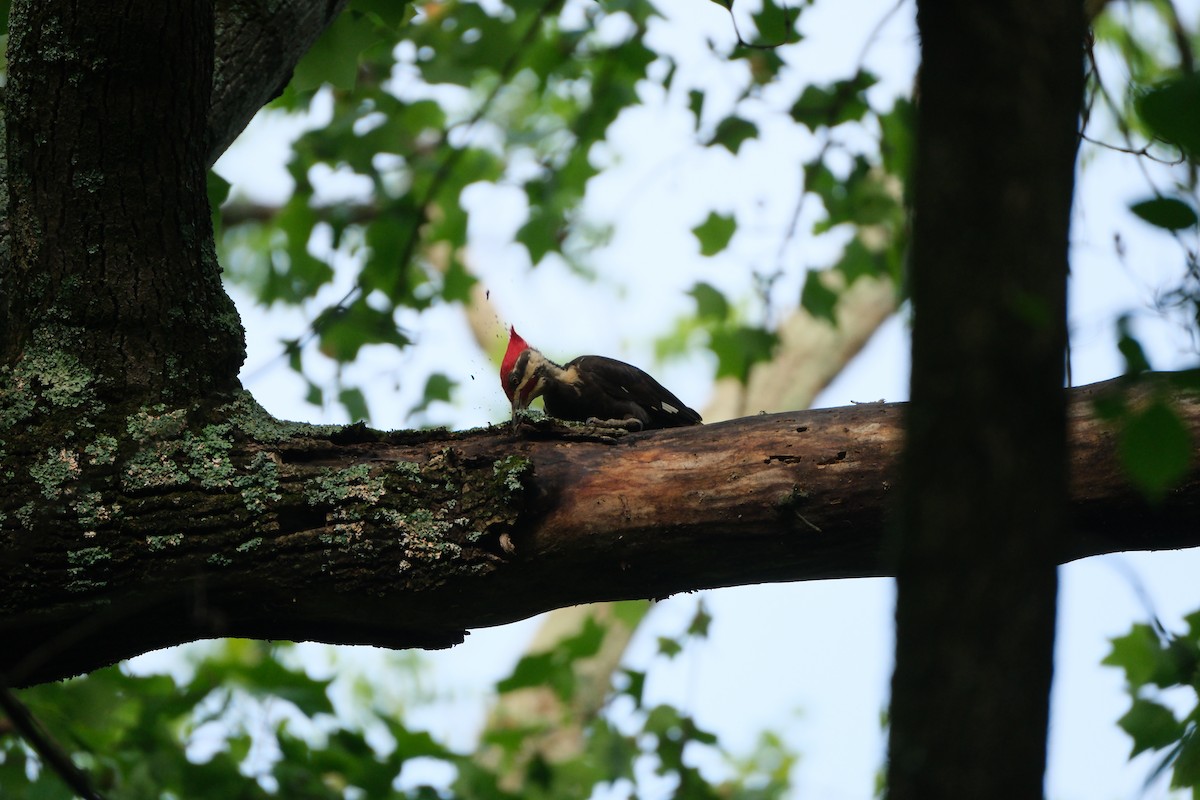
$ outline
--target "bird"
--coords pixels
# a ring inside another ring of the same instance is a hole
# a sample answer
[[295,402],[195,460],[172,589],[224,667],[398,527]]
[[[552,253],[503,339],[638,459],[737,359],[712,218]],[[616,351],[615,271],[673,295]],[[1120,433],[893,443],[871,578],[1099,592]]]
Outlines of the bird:
[[547,414],[558,419],[587,422],[635,430],[646,430],[687,426],[702,423],[701,416],[640,368],[608,357],[592,355],[580,356],[563,365],[556,364],[530,345],[510,326],[510,340],[500,368],[502,386],[511,403],[514,425],[520,410],[527,408],[535,398],[542,396]]

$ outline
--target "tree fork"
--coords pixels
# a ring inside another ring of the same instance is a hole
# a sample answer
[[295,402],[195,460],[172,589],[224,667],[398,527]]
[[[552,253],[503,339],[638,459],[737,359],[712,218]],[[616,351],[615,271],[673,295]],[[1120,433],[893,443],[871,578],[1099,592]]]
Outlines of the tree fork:
[[[48,449],[40,438],[3,466],[16,465],[0,496],[0,575],[17,576],[0,595],[0,669],[16,685],[66,677],[159,647],[220,635],[404,647],[449,646],[471,628],[502,624],[561,606],[594,601],[666,596],[679,591],[752,583],[895,574],[882,543],[898,470],[904,404],[878,404],[758,416],[693,428],[648,432],[597,441],[551,424],[471,431],[381,434],[365,428],[293,425],[273,421],[245,397],[209,412],[140,410],[127,419],[124,443],[85,428],[65,446]],[[1101,392],[1119,389],[1116,381],[1071,391],[1073,531],[1054,555],[1058,563],[1105,552],[1199,546],[1200,467],[1158,508],[1149,507],[1121,474],[1112,426],[1094,416],[1091,403]],[[1200,436],[1200,394],[1179,393],[1175,405],[1193,436]]]

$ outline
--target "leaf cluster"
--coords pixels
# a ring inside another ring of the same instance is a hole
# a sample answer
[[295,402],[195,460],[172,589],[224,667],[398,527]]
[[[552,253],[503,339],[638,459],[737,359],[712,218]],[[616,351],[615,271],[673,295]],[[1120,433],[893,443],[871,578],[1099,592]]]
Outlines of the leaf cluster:
[[[1160,753],[1150,781],[1170,769],[1172,789],[1191,788],[1193,796],[1200,796],[1200,737],[1197,733],[1200,715],[1200,611],[1186,617],[1187,632],[1179,635],[1167,633],[1158,626],[1137,623],[1127,635],[1112,639],[1112,650],[1102,663],[1124,670],[1131,703],[1130,710],[1117,722],[1133,740],[1131,758],[1148,751]],[[1184,690],[1180,702],[1168,703],[1166,695],[1174,690]]]
[[[415,684],[414,661],[391,660],[386,674],[367,674],[335,703],[332,679],[314,677],[295,664],[290,646],[232,639],[204,650],[185,675],[135,675],[117,666],[62,683],[42,685],[18,693],[21,700],[91,778],[95,789],[110,798],[478,798],[485,799],[587,797],[601,788],[627,797],[660,796],[664,786],[677,798],[773,798],[786,796],[796,756],[777,735],[766,732],[752,753],[734,758],[686,712],[668,704],[645,703],[646,671],[631,669],[620,671],[600,714],[588,719],[571,718],[585,689],[579,667],[598,652],[607,624],[594,620],[547,652],[523,657],[495,689],[500,693],[547,686],[562,699],[568,718],[531,727],[491,726],[481,743],[503,754],[494,760],[455,750],[405,723],[405,711],[429,700],[410,689],[401,704],[387,702],[387,684]],[[0,721],[0,795],[16,799],[70,798],[72,794],[15,733]],[[580,726],[584,745],[567,758],[536,755],[513,785],[513,765],[547,724]],[[709,617],[701,605],[685,632],[661,639],[663,652],[671,654],[707,632]],[[724,764],[716,781],[699,764]]]
[[[364,393],[341,384],[340,371],[332,386],[312,377],[314,350],[340,368],[371,346],[403,348],[412,343],[416,315],[438,304],[469,302],[475,279],[465,254],[473,225],[486,224],[487,209],[472,202],[476,186],[520,210],[523,218],[512,235],[532,266],[550,262],[590,277],[589,255],[609,234],[579,211],[590,181],[601,172],[603,145],[615,120],[640,105],[684,99],[695,120],[695,146],[739,156],[774,117],[804,126],[825,143],[803,169],[804,188],[796,198],[798,219],[805,198],[820,200],[828,213],[813,233],[850,231],[851,244],[832,266],[838,281],[808,280],[799,301],[812,312],[831,321],[838,292],[865,274],[889,274],[898,284],[904,247],[903,194],[911,146],[910,107],[902,103],[882,113],[867,98],[877,79],[861,67],[847,79],[791,87],[788,47],[799,41],[799,18],[806,5],[767,1],[747,18],[757,35],[712,49],[742,88],[733,101],[720,103],[649,34],[661,11],[649,0],[586,4],[563,0],[453,1],[401,7],[378,0],[355,0],[300,64],[274,111],[313,121],[292,145],[288,169],[295,190],[279,208],[262,207],[236,195],[224,203],[220,241],[228,274],[265,305],[300,305],[312,319],[308,330],[280,343],[289,366],[306,379],[308,401],[321,404],[334,397],[357,419],[369,413]],[[708,337],[723,376],[745,377],[747,364],[770,355],[771,322],[742,320],[737,335]],[[695,230],[703,257],[717,257],[737,238],[737,215],[715,209]],[[783,250],[797,231],[784,233],[776,273],[797,274],[810,265],[784,262]],[[865,132],[875,143],[865,149],[845,143]],[[427,391],[418,409],[443,396]],[[853,161],[848,171],[833,162],[848,155]]]
[[[1174,240],[1183,258],[1178,282],[1159,293],[1155,310],[1162,315],[1181,315],[1183,325],[1193,331],[1200,327],[1200,181],[1200,76],[1195,67],[1195,51],[1200,42],[1200,28],[1187,26],[1173,3],[1162,0],[1143,0],[1120,7],[1112,3],[1093,21],[1094,43],[1089,49],[1088,96],[1084,119],[1084,139],[1137,158],[1147,185],[1146,193],[1129,204],[1129,211],[1143,223]],[[1134,359],[1145,360],[1126,316],[1117,323],[1119,345],[1129,364],[1133,349],[1138,351]],[[1088,134],[1098,118],[1110,122],[1124,144],[1102,143]],[[1111,56],[1123,73],[1119,93],[1112,85]],[[1118,256],[1123,249],[1117,238]]]
[[[562,1],[484,3],[463,0],[415,6],[371,0],[354,0],[297,67],[294,79],[274,105],[276,112],[327,119],[306,129],[293,143],[288,168],[295,190],[278,209],[260,209],[236,197],[226,203],[221,241],[231,278],[249,289],[261,304],[318,305],[309,331],[282,343],[291,367],[304,375],[304,346],[315,340],[320,353],[337,364],[350,363],[366,345],[407,346],[412,341],[399,322],[404,312],[420,312],[435,304],[466,302],[475,280],[462,256],[468,236],[467,188],[483,183],[521,190],[527,218],[514,235],[533,265],[562,250],[572,231],[574,210],[596,168],[590,153],[619,112],[638,102],[635,88],[656,56],[641,40],[654,7],[638,1],[606,13],[593,7],[569,19],[561,13]],[[330,296],[341,265],[355,274],[350,289]],[[600,24],[618,16],[629,26],[619,37],[601,32]],[[309,379],[309,400],[323,403],[322,387]]]
[[[838,237],[840,254],[828,265],[808,265],[797,304],[812,316],[837,325],[836,310],[840,295],[862,277],[886,277],[902,288],[907,238],[907,187],[913,152],[913,106],[905,99],[895,99],[887,110],[878,110],[867,95],[878,81],[870,72],[860,67],[852,76],[822,84],[805,84],[790,107],[779,110],[792,122],[804,127],[823,145],[801,165],[801,187],[786,244],[793,237],[805,203],[815,201],[822,207],[808,231],[812,237]],[[660,345],[660,355],[687,350],[697,330],[705,332],[707,344],[717,358],[716,378],[730,377],[745,383],[754,364],[771,359],[778,341],[773,328],[764,322],[755,324],[711,282],[697,282],[689,292],[696,302],[696,315],[679,323],[675,332]],[[739,231],[736,216],[715,211],[692,230],[703,257],[714,257],[728,249]],[[758,124],[733,115],[719,122],[710,143],[722,145],[735,154],[744,143],[760,135]],[[705,95],[693,89],[690,106],[699,121]],[[797,266],[781,261],[775,273],[764,282],[768,285]],[[871,133],[871,146],[849,144],[865,131]]]

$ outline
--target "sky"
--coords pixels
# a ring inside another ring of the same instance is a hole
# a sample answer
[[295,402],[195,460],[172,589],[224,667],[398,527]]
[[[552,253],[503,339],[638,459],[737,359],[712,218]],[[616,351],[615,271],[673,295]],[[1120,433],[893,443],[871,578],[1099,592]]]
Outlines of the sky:
[[[742,159],[695,152],[691,118],[677,109],[641,110],[622,118],[611,131],[610,166],[589,188],[585,211],[594,219],[615,224],[615,237],[593,260],[603,282],[593,284],[544,266],[532,272],[510,234],[521,221],[502,189],[475,189],[464,199],[473,210],[471,260],[503,317],[550,356],[569,358],[587,351],[615,356],[646,366],[692,407],[704,407],[714,365],[704,357],[654,364],[652,340],[693,307],[684,292],[700,278],[736,295],[747,292],[750,270],[773,268],[798,180],[796,165],[816,145],[793,127],[770,127],[743,148]],[[746,751],[763,728],[777,729],[801,753],[794,796],[849,800],[871,798],[885,751],[881,725],[892,664],[892,582],[884,578],[738,587],[660,601],[627,653],[630,665],[654,664],[647,688],[649,699],[673,702],[719,733],[731,750]],[[1110,639],[1148,617],[1147,599],[1167,628],[1180,629],[1182,615],[1200,607],[1200,550],[1094,558],[1063,566],[1046,796],[1059,800],[1166,796],[1161,783],[1142,793],[1150,767],[1147,758],[1128,763],[1129,741],[1114,723],[1127,709],[1120,671],[1100,666]],[[1116,315],[1130,313],[1156,368],[1194,366],[1196,346],[1182,328],[1150,311],[1155,297],[1179,273],[1179,245],[1136,222],[1125,207],[1149,194],[1146,176],[1133,156],[1087,147],[1074,216],[1070,304],[1073,382],[1078,385],[1111,378],[1123,371],[1112,327]],[[409,353],[372,349],[347,373],[368,383],[374,424],[385,429],[410,424],[402,415],[418,398],[402,376],[452,362],[461,383],[454,405],[437,405],[422,421],[462,428],[502,421],[508,412],[493,365],[475,345],[457,308],[441,308],[409,321],[420,342]],[[532,621],[474,632],[463,646],[428,654],[435,683],[454,697],[422,720],[434,731],[467,748],[482,721],[492,683],[509,671],[539,623]],[[247,389],[280,418],[343,422],[339,409],[307,406],[301,382],[279,363],[279,339],[301,333],[310,313],[259,309],[234,288],[248,334]],[[892,3],[863,0],[853,4],[820,2],[805,10],[792,80],[816,81],[846,75]],[[863,351],[813,404],[824,408],[868,400],[904,401],[908,392],[908,329],[903,312],[884,325]],[[720,5],[673,0],[662,3],[668,19],[648,33],[655,45],[678,55],[719,108],[723,73],[706,56],[706,39],[730,36],[729,17]],[[217,166],[218,172],[258,200],[280,199],[290,189],[282,165],[295,124],[260,117]],[[904,92],[911,83],[917,55],[910,3],[889,18],[868,52],[867,63],[881,77],[880,98]],[[713,259],[701,259],[690,231],[713,208],[736,211],[743,222],[728,251]],[[715,617],[710,636],[670,663],[654,656],[656,636],[684,628],[700,597]],[[784,254],[788,262],[816,268],[832,253],[829,243],[800,237]],[[781,297],[796,297],[804,271],[791,268],[775,289]],[[341,296],[352,278],[347,270],[324,297]],[[1200,22],[1197,2],[1183,5],[1184,18]],[[375,657],[367,649],[354,649],[365,662]]]

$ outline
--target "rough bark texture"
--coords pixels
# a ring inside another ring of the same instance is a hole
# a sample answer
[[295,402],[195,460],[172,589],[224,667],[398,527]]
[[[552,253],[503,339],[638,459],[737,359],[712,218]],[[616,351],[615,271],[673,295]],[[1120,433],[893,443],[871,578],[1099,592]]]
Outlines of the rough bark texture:
[[13,3],[5,139],[5,268],[0,289],[0,319],[6,365],[24,361],[33,373],[60,366],[66,353],[106,381],[95,387],[101,396],[116,398],[156,393],[178,399],[232,388],[244,353],[238,317],[220,284],[205,190],[205,168],[215,162],[260,107],[284,87],[297,61],[348,2],[222,0],[214,12],[211,2],[88,4],[40,1]]
[[99,379],[91,384],[98,397],[112,403],[132,396],[179,400],[233,388],[245,350],[237,314],[221,285],[206,194],[205,148],[213,59],[213,14],[209,0],[166,3],[142,0],[119,4],[28,0],[12,5],[6,142],[10,247],[2,283],[3,364],[36,373],[68,358]]
[[967,4],[918,0],[922,49],[911,283],[914,309],[912,390],[904,471],[905,507],[897,563],[897,639],[890,722],[889,797],[898,800],[944,798],[1033,798],[1042,794],[1056,607],[1056,568],[1067,531],[1066,420],[1062,382],[1066,335],[1067,253],[1078,117],[1082,96],[1082,9],[1077,0]]
[[216,51],[211,108],[208,120],[206,164],[210,167],[229,146],[262,106],[279,94],[290,80],[295,65],[333,20],[349,4],[347,0],[216,0]]
[[[16,684],[60,678],[161,646],[214,636],[242,636],[405,647],[453,645],[470,628],[499,624],[550,609],[589,601],[663,596],[685,590],[750,583],[892,574],[889,560],[881,556],[887,510],[894,496],[904,406],[879,404],[751,417],[726,423],[592,440],[549,426],[422,434],[377,434],[368,430],[286,426],[268,420],[244,396],[205,419],[174,412],[134,414],[128,421],[129,441],[119,444],[85,428],[71,447],[21,456],[12,463],[33,465],[4,479],[0,505],[0,642],[0,669]],[[1200,468],[1158,509],[1150,509],[1126,483],[1114,456],[1114,432],[1089,411],[1100,385],[1073,391],[1072,455],[1076,526],[1054,555],[1058,561],[1126,549],[1161,549],[1200,545]],[[1200,436],[1200,396],[1181,395],[1178,407],[1193,435]]]

